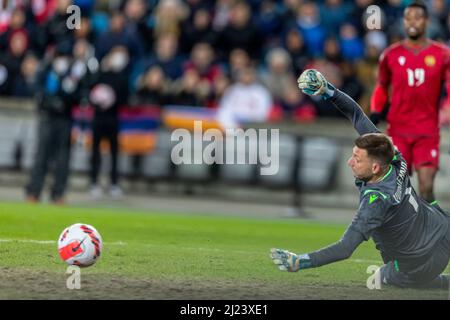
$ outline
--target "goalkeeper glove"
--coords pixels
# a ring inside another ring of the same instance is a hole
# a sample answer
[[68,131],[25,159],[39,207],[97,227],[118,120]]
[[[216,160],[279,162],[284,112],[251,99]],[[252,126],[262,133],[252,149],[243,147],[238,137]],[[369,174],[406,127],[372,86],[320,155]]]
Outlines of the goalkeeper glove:
[[314,69],[307,69],[300,75],[297,81],[298,82],[298,86],[302,91],[304,93],[308,95],[320,96],[324,99],[327,99],[334,95],[335,87],[330,84],[320,72]]
[[281,271],[296,272],[299,270],[304,269],[311,268],[312,266],[311,260],[308,254],[297,255],[286,250],[273,248],[271,250],[270,256],[275,264],[276,264]]

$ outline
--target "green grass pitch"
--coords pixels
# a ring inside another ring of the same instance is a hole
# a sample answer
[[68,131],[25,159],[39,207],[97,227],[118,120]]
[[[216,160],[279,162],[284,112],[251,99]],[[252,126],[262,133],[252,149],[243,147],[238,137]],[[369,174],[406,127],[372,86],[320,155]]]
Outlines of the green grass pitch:
[[[164,213],[78,207],[59,207],[47,205],[28,205],[16,203],[0,203],[0,286],[0,299],[169,299],[449,299],[449,292],[432,290],[404,290],[398,289],[368,290],[365,283],[369,276],[366,272],[368,265],[381,265],[381,259],[371,240],[359,247],[351,259],[319,268],[290,273],[279,271],[269,258],[269,248],[274,247],[284,248],[296,252],[310,252],[337,241],[347,226],[342,224],[325,224],[306,220],[288,219],[256,219],[194,215],[180,215]],[[66,265],[59,258],[56,246],[57,238],[65,227],[78,222],[93,225],[102,235],[104,246],[101,258],[94,266],[81,270],[81,290],[69,290],[66,286]]]

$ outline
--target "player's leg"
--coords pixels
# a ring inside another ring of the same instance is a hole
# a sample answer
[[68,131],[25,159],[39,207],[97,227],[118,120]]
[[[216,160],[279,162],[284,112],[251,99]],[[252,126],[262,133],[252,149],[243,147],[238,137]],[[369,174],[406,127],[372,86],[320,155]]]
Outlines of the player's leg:
[[66,189],[69,172],[70,153],[71,143],[71,119],[58,119],[57,124],[57,136],[55,140],[55,144],[56,152],[55,157],[54,180],[54,184],[51,193],[51,198],[53,202],[58,203],[62,203],[64,194]]
[[48,170],[51,153],[52,146],[53,126],[52,120],[46,117],[42,117],[39,122],[37,145],[37,150],[34,164],[31,173],[30,180],[26,188],[27,201],[31,202],[35,202],[39,200],[44,183],[46,175]]
[[405,160],[408,166],[408,171],[410,175],[412,172],[412,151],[410,139],[401,136],[395,135],[391,135],[388,131],[388,134],[392,139],[393,144],[402,155],[402,156]]
[[450,275],[446,274],[441,274],[428,283],[421,285],[418,286],[418,288],[429,289],[439,289],[448,290],[449,288],[450,279]]
[[434,182],[437,171],[437,169],[432,167],[421,167],[417,169],[418,178],[419,182],[419,193],[422,198],[429,203],[431,203],[435,201],[434,190]]
[[425,200],[430,203],[435,200],[434,191],[434,181],[439,165],[439,143],[440,141],[439,136],[434,136],[417,139],[413,149],[413,163],[418,175],[419,191],[420,196]]
[[383,286],[386,285],[394,286],[403,288],[411,286],[412,283],[407,274],[399,270],[397,263],[393,261],[389,261],[379,269],[380,282]]
[[442,239],[425,262],[407,272],[409,278],[412,282],[410,287],[448,290],[449,286],[449,281],[450,275],[446,274],[442,274],[448,266],[450,255],[450,231],[449,229],[447,236]]
[[[447,232],[447,235],[443,240],[441,244],[442,249],[443,253],[444,253],[442,258],[444,262],[447,261],[447,267],[450,260],[450,228]],[[443,289],[445,289],[450,290],[450,274],[442,274],[438,276],[438,280],[439,279]],[[450,216],[449,218],[449,225],[450,223]]]
[[384,265],[380,269],[381,285],[393,286],[403,288],[417,288],[440,289],[448,290],[450,275],[440,274],[448,264],[448,257],[447,260],[441,256],[436,258],[436,257],[411,271],[401,271],[399,268],[397,263],[391,261]]
[[449,260],[449,255],[448,251],[444,251],[442,247],[438,251],[434,253],[430,260],[417,270],[411,273],[410,277],[413,282],[411,286],[416,288],[437,289],[449,290],[450,275],[440,273],[445,270],[448,264]]
[[100,198],[102,194],[102,190],[98,184],[98,177],[101,164],[101,159],[100,144],[102,136],[102,131],[101,120],[95,118],[92,124],[92,136],[93,134],[92,150],[90,168],[90,178],[91,188],[90,193],[93,198]]

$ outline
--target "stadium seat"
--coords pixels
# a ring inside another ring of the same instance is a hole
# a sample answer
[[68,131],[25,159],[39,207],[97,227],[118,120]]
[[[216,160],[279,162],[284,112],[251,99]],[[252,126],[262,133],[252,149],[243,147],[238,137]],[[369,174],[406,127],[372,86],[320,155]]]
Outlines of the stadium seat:
[[87,173],[89,172],[90,164],[90,153],[85,147],[85,146],[75,143],[72,146],[71,153],[70,168],[75,172],[80,172]]
[[133,157],[130,155],[122,153],[119,153],[117,161],[118,161],[118,171],[121,175],[128,176],[132,174],[133,174],[134,169],[133,168]]
[[299,152],[300,160],[297,178],[297,182],[303,190],[312,191],[319,191],[331,188],[337,165],[339,148],[336,142],[327,138],[306,138],[304,139]]
[[199,148],[192,146],[191,151],[191,159],[195,162],[197,161],[202,163],[196,164],[197,163],[187,164],[182,164],[176,165],[175,170],[175,176],[181,179],[193,181],[206,181],[211,179],[211,166],[210,166],[203,162],[203,151],[207,143],[203,143]]
[[[271,175],[262,175],[258,174],[258,180],[265,185],[277,187],[286,187],[293,186],[294,180],[296,162],[297,150],[298,146],[297,139],[294,135],[284,134],[280,134],[279,139],[279,170],[277,174]],[[259,165],[259,172],[261,169],[261,165]]]
[[144,177],[154,179],[162,178],[166,178],[170,177],[172,173],[171,168],[172,167],[171,162],[170,156],[171,152],[171,147],[170,132],[166,130],[159,130],[157,134],[157,142],[156,146],[152,152],[148,154],[143,156],[142,161],[142,173]]
[[22,123],[24,121],[14,121],[14,118],[10,119],[9,117],[2,117],[0,120],[0,168],[11,168],[15,166],[14,154],[16,150],[17,144],[22,134],[21,129],[22,131],[24,127]]
[[[219,165],[219,174],[220,178],[227,182],[238,183],[250,183],[254,181],[256,176],[257,164],[249,164],[249,150],[248,145],[252,145],[257,146],[258,141],[250,138],[247,142],[247,148],[243,147],[244,146],[243,141],[244,138],[238,138],[235,140],[234,161],[235,164],[227,164]],[[241,158],[246,159],[245,164],[237,164],[238,157]],[[227,152],[226,147],[224,147],[224,162],[227,162],[226,156]],[[257,154],[255,156],[257,159]]]
[[13,167],[15,163],[14,158],[14,154],[16,145],[15,141],[11,140],[6,142],[1,139],[2,140],[0,144],[0,168],[9,168]]

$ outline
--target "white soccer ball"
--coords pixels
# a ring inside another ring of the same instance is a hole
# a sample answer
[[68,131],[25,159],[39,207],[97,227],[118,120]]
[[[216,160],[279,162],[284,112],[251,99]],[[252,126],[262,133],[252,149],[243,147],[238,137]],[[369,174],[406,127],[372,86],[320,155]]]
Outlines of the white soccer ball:
[[99,258],[101,254],[103,245],[101,236],[95,228],[87,224],[77,223],[66,228],[61,234],[58,240],[58,249],[61,259],[70,265],[74,265],[82,267],[87,267],[93,265]]

